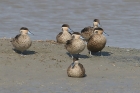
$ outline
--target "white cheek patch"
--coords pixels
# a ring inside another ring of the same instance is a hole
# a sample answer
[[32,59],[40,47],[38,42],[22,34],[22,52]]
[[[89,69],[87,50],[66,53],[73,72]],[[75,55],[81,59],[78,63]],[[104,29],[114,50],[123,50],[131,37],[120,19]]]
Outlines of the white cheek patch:
[[94,33],[98,33],[98,30],[94,30]]

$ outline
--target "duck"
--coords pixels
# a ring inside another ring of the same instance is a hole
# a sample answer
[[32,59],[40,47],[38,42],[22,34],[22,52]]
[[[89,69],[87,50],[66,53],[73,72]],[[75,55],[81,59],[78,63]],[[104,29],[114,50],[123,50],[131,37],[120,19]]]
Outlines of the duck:
[[100,24],[100,20],[98,19],[94,19],[93,22],[93,28],[97,28],[101,26]]
[[79,53],[80,53],[84,50],[86,46],[85,42],[81,36],[82,35],[78,32],[74,32],[72,35],[72,39],[67,41],[67,43],[65,45],[66,50],[69,52],[73,59],[73,54],[78,54],[79,57]]
[[87,42],[92,35],[93,33],[93,28],[90,26],[86,27],[85,28],[81,30],[81,36],[85,39],[83,40]]
[[91,36],[92,36],[94,32],[93,32],[95,28],[99,27],[100,26],[100,22],[99,19],[94,19],[93,22],[93,27],[89,26],[82,29],[81,32],[81,36],[85,39],[83,40],[88,41]]
[[107,41],[105,36],[103,34],[104,30],[101,28],[99,27],[94,29],[94,33],[89,39],[87,43],[87,49],[89,50],[90,56],[92,56],[91,52],[97,53],[95,52],[100,52],[100,56],[101,55],[101,51],[105,46]]
[[21,27],[20,30],[20,34],[17,35],[13,38],[12,38],[10,42],[11,42],[15,50],[16,50],[21,52],[21,54],[26,50],[31,47],[32,43],[32,42],[28,34],[32,34],[27,27]]
[[78,58],[73,58],[73,61],[69,67],[68,66],[67,73],[68,77],[70,77],[81,78],[87,76],[85,74],[85,70],[84,66],[80,63],[79,63],[78,59],[79,60]]
[[67,24],[63,24],[62,27],[62,32],[59,33],[56,37],[56,39],[57,43],[64,44],[66,44],[67,40],[73,39],[72,38],[72,33],[68,32],[70,31],[68,30],[73,31],[69,28],[71,27]]

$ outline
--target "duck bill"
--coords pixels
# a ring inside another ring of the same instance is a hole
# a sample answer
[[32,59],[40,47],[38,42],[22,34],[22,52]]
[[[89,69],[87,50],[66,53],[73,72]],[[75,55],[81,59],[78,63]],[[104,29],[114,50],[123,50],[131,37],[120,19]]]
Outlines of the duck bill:
[[108,36],[110,35],[105,32],[102,32],[106,35]]
[[84,40],[85,38],[84,39],[81,35],[80,38],[80,39]]
[[30,34],[35,35],[29,31],[28,30],[28,34]]
[[98,23],[98,27],[101,27],[101,25],[102,24]]
[[67,30],[71,33],[75,32],[70,28]]
[[71,66],[73,69],[75,65],[74,61],[71,65]]

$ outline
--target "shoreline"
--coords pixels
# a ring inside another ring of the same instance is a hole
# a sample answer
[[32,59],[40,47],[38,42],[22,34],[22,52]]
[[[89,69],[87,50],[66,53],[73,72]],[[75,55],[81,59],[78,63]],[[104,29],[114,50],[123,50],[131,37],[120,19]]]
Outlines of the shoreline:
[[85,49],[80,55],[80,59],[79,62],[85,67],[86,73],[87,76],[83,78],[74,78],[68,77],[66,71],[68,67],[72,62],[71,58],[64,47],[64,45],[56,43],[54,40],[50,40],[42,41],[44,40],[33,41],[32,46],[25,52],[26,56],[22,56],[12,50],[13,47],[11,43],[10,44],[10,39],[0,39],[0,47],[1,45],[0,51],[1,55],[0,56],[0,74],[1,72],[0,81],[0,91],[10,93],[46,93],[56,93],[60,92],[71,93],[75,92],[78,93],[94,93],[92,92],[99,93],[105,93],[109,92],[116,93],[124,92],[125,90],[125,93],[132,92],[138,93],[139,89],[138,87],[140,83],[139,79],[140,73],[139,74],[140,66],[140,49],[126,48],[113,47],[107,46],[102,50],[102,56],[95,55],[91,57],[88,57],[88,52],[86,48]]
[[[119,48],[132,49],[140,49],[140,48],[135,48],[129,47],[125,47],[113,46],[107,45],[106,47]],[[36,41],[44,42],[47,41],[47,42],[51,41],[55,41],[57,40],[45,39],[47,40],[43,40],[39,39],[41,40],[32,40],[33,42]],[[1,38],[0,39],[1,40],[10,40],[12,38],[3,37]]]

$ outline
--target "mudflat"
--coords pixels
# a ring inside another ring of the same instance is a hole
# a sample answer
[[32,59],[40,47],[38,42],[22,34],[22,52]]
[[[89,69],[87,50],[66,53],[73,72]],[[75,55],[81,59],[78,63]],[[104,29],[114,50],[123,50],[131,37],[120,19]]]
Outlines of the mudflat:
[[13,50],[13,47],[10,41],[10,39],[0,39],[0,92],[3,93],[139,93],[140,89],[139,87],[140,85],[140,49],[122,48],[106,46],[102,51],[102,56],[99,56],[99,53],[95,54],[91,57],[90,58],[88,52],[87,48],[80,54],[80,58],[79,62],[85,67],[86,73],[86,77],[82,78],[72,78],[67,76],[67,70],[68,66],[72,63],[72,59],[68,53],[67,52],[63,44],[59,44],[52,40],[40,41],[40,40],[32,42],[32,46],[26,51],[23,53],[26,55],[22,56],[21,54],[17,53]]

